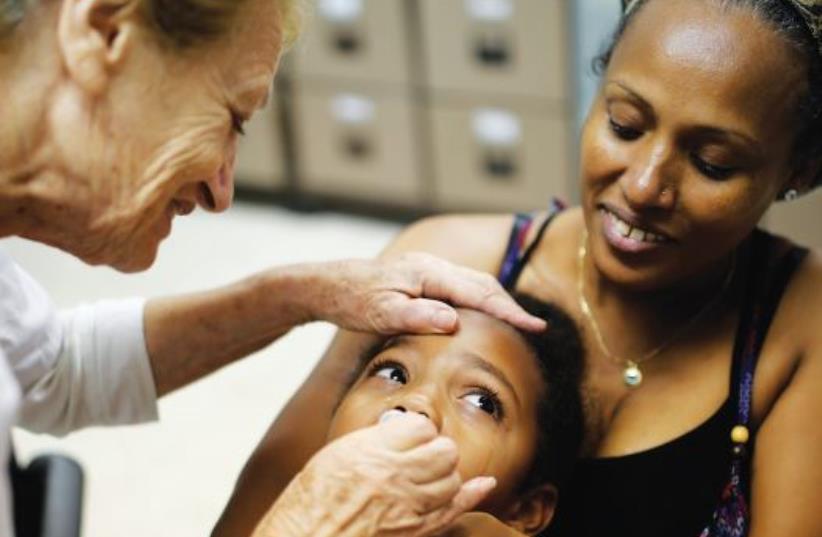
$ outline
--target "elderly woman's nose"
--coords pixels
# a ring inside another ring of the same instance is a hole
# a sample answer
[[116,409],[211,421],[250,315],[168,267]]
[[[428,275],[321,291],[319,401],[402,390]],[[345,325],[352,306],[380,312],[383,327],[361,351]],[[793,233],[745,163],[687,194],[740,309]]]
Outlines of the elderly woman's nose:
[[201,183],[201,205],[206,209],[213,212],[222,212],[228,209],[232,204],[234,192],[234,166],[233,161],[224,163],[215,174],[210,177],[207,181]]
[[672,162],[672,152],[665,146],[659,145],[637,154],[631,165],[625,170],[619,181],[620,187],[626,202],[634,209],[638,210],[652,208],[671,209],[676,203],[676,183],[674,166]]

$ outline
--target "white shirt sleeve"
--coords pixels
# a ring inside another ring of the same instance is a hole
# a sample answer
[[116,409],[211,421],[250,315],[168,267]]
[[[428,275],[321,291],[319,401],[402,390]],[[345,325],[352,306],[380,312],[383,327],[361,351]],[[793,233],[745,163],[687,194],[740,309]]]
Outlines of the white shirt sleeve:
[[144,340],[143,319],[144,299],[104,302],[83,306],[58,314],[42,288],[18,266],[0,254],[0,344],[22,391],[17,424],[29,430],[59,435],[88,426],[128,424],[157,419],[157,406],[154,382]]
[[24,387],[24,393],[19,415],[19,424],[29,430],[59,435],[92,425],[115,425],[139,423],[157,419],[156,391],[143,336],[143,319],[144,299],[132,299],[124,301],[102,302],[77,308],[60,314],[58,318],[61,332],[60,349],[50,367],[32,384]]

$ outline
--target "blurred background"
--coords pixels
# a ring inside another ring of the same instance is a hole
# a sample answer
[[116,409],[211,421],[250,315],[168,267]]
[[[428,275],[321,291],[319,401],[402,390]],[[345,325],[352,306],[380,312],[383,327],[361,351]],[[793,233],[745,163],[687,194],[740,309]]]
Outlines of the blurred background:
[[[576,202],[577,134],[598,83],[590,65],[616,24],[620,0],[313,0],[304,36],[286,58],[268,107],[251,122],[240,148],[236,204],[226,215],[197,214],[175,222],[175,232],[163,246],[156,265],[146,273],[125,276],[105,268],[89,268],[70,256],[43,246],[12,238],[0,245],[46,287],[60,308],[100,299],[138,295],[147,297],[198,290],[226,283],[263,268],[291,262],[374,256],[412,218],[444,211],[541,211],[554,196]],[[83,463],[87,479],[84,535],[92,537],[207,536],[229,495],[240,468],[273,417],[312,368],[333,333],[329,326],[313,325],[295,330],[276,345],[160,401],[161,422],[143,426],[78,432],[61,441],[15,430],[15,444],[23,462],[42,452],[68,453]],[[762,224],[807,244],[822,248],[822,193],[772,209]]]

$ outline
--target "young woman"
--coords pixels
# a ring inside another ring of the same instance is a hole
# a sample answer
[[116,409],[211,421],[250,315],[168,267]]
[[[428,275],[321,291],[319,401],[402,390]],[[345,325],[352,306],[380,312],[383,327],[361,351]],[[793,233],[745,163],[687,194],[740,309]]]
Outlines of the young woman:
[[[409,250],[425,250],[503,278],[513,288],[562,305],[584,325],[586,345],[587,451],[559,504],[553,535],[573,535],[810,537],[822,534],[818,495],[822,478],[822,424],[814,417],[822,405],[822,260],[818,254],[757,230],[757,223],[773,201],[793,198],[819,186],[822,163],[822,3],[818,0],[649,0],[629,2],[612,48],[602,59],[603,75],[600,91],[586,121],[581,143],[581,206],[548,217],[454,216],[429,219],[406,230],[384,254],[389,258]],[[270,429],[242,476],[222,522],[241,535],[321,444],[352,357],[374,341],[365,336],[341,332],[313,374]],[[505,535],[503,528],[491,528],[488,535]]]

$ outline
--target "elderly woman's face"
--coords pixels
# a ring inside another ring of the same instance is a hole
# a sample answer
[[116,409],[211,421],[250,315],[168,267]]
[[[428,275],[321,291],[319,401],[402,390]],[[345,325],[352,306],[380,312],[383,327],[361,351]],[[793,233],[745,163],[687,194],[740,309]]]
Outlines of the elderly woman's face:
[[583,202],[592,255],[598,267],[609,279],[637,289],[663,286],[703,272],[724,258],[753,228],[795,170],[791,158],[796,119],[794,110],[805,76],[792,50],[770,27],[746,9],[719,9],[718,2],[686,0],[650,0],[631,24],[616,49],[583,132],[581,165],[583,185]]
[[152,264],[160,241],[169,234],[174,215],[190,213],[198,205],[209,210],[222,211],[231,205],[238,127],[267,101],[279,57],[281,39],[279,14],[275,0],[246,0],[232,28],[226,35],[213,42],[181,51],[158,43],[158,39],[142,23],[123,28],[124,54],[101,97],[90,99],[64,90],[59,96],[58,113],[51,119],[76,197],[71,213],[77,217],[65,224],[64,236],[54,242],[89,262],[110,264],[122,270],[139,270]]

